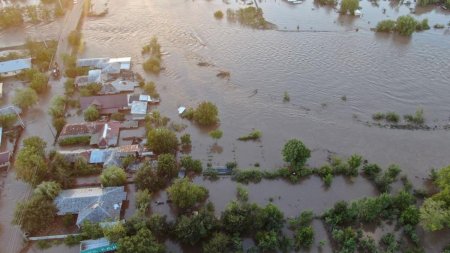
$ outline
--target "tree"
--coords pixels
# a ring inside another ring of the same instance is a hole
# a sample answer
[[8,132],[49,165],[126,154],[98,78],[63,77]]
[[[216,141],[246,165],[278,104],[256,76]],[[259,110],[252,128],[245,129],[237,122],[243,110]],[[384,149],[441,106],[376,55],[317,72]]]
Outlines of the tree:
[[183,156],[180,161],[181,166],[186,169],[186,173],[192,172],[198,174],[202,172],[202,164],[200,160],[195,160],[190,156]]
[[135,178],[134,178],[137,189],[142,190],[147,189],[151,192],[155,192],[162,188],[165,184],[164,183],[156,174],[156,173],[150,165],[146,163],[139,169],[135,175]]
[[165,253],[165,247],[157,242],[149,229],[143,228],[138,231],[136,235],[124,237],[118,240],[117,244],[118,246],[117,253]]
[[2,129],[8,129],[13,127],[17,121],[17,115],[15,114],[3,114],[5,115],[0,115],[0,126],[4,128]]
[[203,244],[203,252],[211,252],[222,253],[226,253],[230,252],[229,245],[230,247],[231,239],[226,234],[222,233],[215,233],[211,239],[208,242]]
[[151,81],[146,83],[145,84],[142,88],[146,94],[150,95],[153,99],[154,98],[158,99],[160,96],[157,91],[155,83]]
[[143,189],[145,190],[138,190],[136,193],[136,199],[135,204],[137,209],[144,210],[144,211],[149,207],[151,199],[151,194],[148,189]]
[[186,147],[191,145],[191,138],[190,134],[185,134],[180,137],[180,141],[182,146],[186,146]]
[[16,90],[16,93],[14,98],[13,99],[13,104],[19,107],[24,110],[26,110],[36,104],[38,100],[38,96],[36,92],[36,91],[30,88],[26,88],[24,89],[20,89]]
[[294,244],[296,249],[298,250],[301,248],[310,248],[313,242],[314,238],[314,232],[311,226],[305,226],[307,227],[302,227],[298,229],[295,233],[294,238]]
[[284,217],[283,213],[279,210],[277,206],[276,206],[271,203],[270,202],[267,206],[261,209],[261,229],[268,231],[273,231],[280,232],[284,224]]
[[397,32],[401,35],[406,36],[410,36],[416,29],[417,21],[412,17],[408,15],[404,16],[401,16],[397,18],[396,27]]
[[17,7],[7,7],[0,10],[0,27],[3,28],[14,27],[22,25],[24,21],[23,18],[21,9]]
[[161,70],[161,62],[160,58],[154,57],[150,57],[150,58],[146,60],[143,64],[143,69],[147,72],[149,72],[155,74],[159,74]]
[[183,243],[194,245],[209,236],[212,232],[217,226],[218,222],[213,213],[204,208],[197,214],[193,215],[189,217],[184,215],[179,218],[175,227],[175,233],[179,241]]
[[278,235],[275,231],[260,231],[256,234],[256,238],[258,249],[262,252],[274,252],[279,248],[279,244]]
[[118,222],[117,223],[111,226],[107,226],[103,231],[104,234],[107,239],[112,242],[118,242],[119,240],[120,239],[126,236],[126,232],[125,228],[122,223]]
[[173,185],[169,187],[167,191],[168,191],[170,198],[175,206],[180,209],[186,209],[194,207],[198,203],[206,199],[208,194],[208,190],[201,186],[196,185],[192,183],[187,179],[177,179]]
[[168,182],[178,175],[178,169],[175,157],[171,154],[160,154],[158,158],[157,173],[158,177],[165,182]]
[[359,1],[357,0],[343,0],[341,4],[341,10],[340,8],[341,13],[345,14],[349,11],[351,15],[354,15],[355,10],[357,10],[359,6]]
[[91,105],[84,111],[84,117],[85,121],[91,122],[96,120],[99,119],[100,115],[98,110],[95,106]]
[[218,140],[222,137],[223,133],[220,129],[215,129],[217,130],[214,130],[210,132],[209,133],[210,137],[217,141]]
[[22,230],[26,232],[33,233],[45,228],[47,228],[49,224],[51,224],[56,215],[57,209],[53,202],[40,195],[35,195],[37,196],[32,196],[30,200],[18,203],[14,213],[13,224],[20,226]]
[[74,182],[75,178],[75,174],[73,169],[69,162],[64,158],[64,156],[59,153],[55,152],[51,152],[49,155],[49,159],[50,161],[48,165],[48,178],[49,178],[59,183],[63,188],[67,188],[71,186]]
[[115,166],[111,166],[104,170],[100,176],[100,180],[103,186],[107,187],[114,186],[121,186],[125,184],[127,179],[127,177],[125,171],[121,168]]
[[52,120],[52,124],[55,129],[58,135],[60,133],[66,124],[67,123],[65,118],[63,117],[59,117],[57,118],[53,118]]
[[68,36],[68,40],[69,44],[73,47],[78,47],[80,45],[81,41],[81,39],[82,35],[80,31],[74,30],[70,32]]
[[48,86],[48,78],[45,74],[38,72],[34,74],[31,82],[30,87],[31,88],[36,91],[36,93],[40,94],[47,90]]
[[46,162],[45,151],[46,144],[41,138],[34,136],[36,137],[30,137],[24,140],[24,146],[19,152],[16,159],[15,163],[16,173],[18,178],[34,186],[39,184],[44,181],[47,176],[47,166]]
[[52,200],[56,198],[60,192],[61,190],[61,186],[57,182],[51,181],[45,181],[43,182],[37,186],[33,193],[35,195],[43,196],[45,198],[49,200]]
[[151,129],[148,134],[148,144],[150,149],[154,152],[158,154],[167,153],[175,153],[178,147],[178,140],[174,132],[173,132],[166,128],[158,128],[154,129]]
[[284,159],[284,161],[290,163],[290,165],[294,168],[300,168],[305,164],[307,160],[310,156],[310,151],[300,140],[296,139],[291,139],[285,144],[283,149],[282,152]]
[[194,119],[199,125],[204,126],[209,126],[216,125],[218,122],[218,110],[215,104],[212,103],[207,101],[203,101],[205,102],[200,103],[194,112]]

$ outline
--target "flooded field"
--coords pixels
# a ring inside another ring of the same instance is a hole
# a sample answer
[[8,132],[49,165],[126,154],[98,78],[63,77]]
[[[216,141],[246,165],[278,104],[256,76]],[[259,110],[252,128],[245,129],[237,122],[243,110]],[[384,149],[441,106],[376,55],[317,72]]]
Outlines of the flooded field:
[[[289,138],[300,138],[313,152],[309,165],[316,166],[323,164],[330,153],[346,156],[358,152],[371,162],[386,166],[392,163],[398,164],[415,185],[420,188],[431,167],[438,168],[450,164],[449,130],[426,131],[398,130],[366,126],[363,122],[370,121],[372,113],[394,111],[401,115],[414,112],[419,107],[423,108],[428,125],[444,126],[450,124],[450,112],[448,106],[450,90],[450,59],[449,29],[433,29],[415,34],[410,38],[375,33],[369,30],[380,20],[410,13],[410,8],[395,1],[379,1],[375,4],[365,0],[360,2],[363,15],[359,17],[341,16],[332,8],[318,6],[311,0],[299,5],[291,5],[284,1],[257,1],[268,21],[278,26],[276,30],[259,31],[213,18],[213,11],[242,6],[236,0],[227,4],[221,1],[144,0],[108,1],[108,15],[100,18],[86,18],[82,29],[84,50],[78,57],[132,57],[133,69],[149,80],[155,81],[162,100],[157,109],[177,123],[189,125],[185,132],[191,134],[193,145],[191,154],[194,158],[217,165],[236,160],[240,167],[250,167],[258,163],[265,169],[275,169],[283,164],[280,149]],[[376,194],[371,184],[360,176],[353,183],[337,176],[330,190],[324,190],[320,178],[312,177],[295,186],[282,181],[266,181],[248,186],[251,201],[265,205],[272,199],[289,218],[307,209],[320,213],[337,201],[356,199]],[[13,172],[4,177],[0,200],[0,220],[3,227],[0,244],[11,246],[5,252],[18,252],[17,243],[22,239],[19,231],[8,225],[17,200],[25,197],[29,189],[24,183],[16,181]],[[219,107],[220,127],[224,134],[213,149],[214,141],[208,135],[208,129],[201,129],[176,115],[178,106],[193,106],[205,99],[213,102]],[[0,47],[19,45],[28,35],[37,39],[57,38],[63,20],[44,25],[0,32]],[[228,179],[211,182],[196,177],[193,181],[208,188],[217,213],[223,211],[229,201],[235,198],[236,184]],[[164,69],[159,76],[149,75],[142,71],[141,47],[156,35],[162,46]],[[53,143],[53,135],[49,126],[50,118],[45,110],[37,108],[30,111],[26,117],[27,126],[24,136],[39,135],[49,143]],[[450,20],[450,12],[435,8],[416,8],[416,19],[428,18],[431,27],[437,23],[447,24]],[[445,235],[426,233],[423,238],[426,252],[436,252],[445,244]],[[240,142],[235,139],[250,132],[254,128],[262,130],[263,136],[260,142]],[[315,243],[326,238],[326,232],[321,222],[315,221],[313,225],[317,235]],[[121,138],[142,135],[145,131],[141,129],[121,132]],[[151,211],[171,215],[169,205],[153,206]],[[130,188],[130,208],[126,210],[125,217],[130,217],[134,209],[134,189]],[[195,252],[195,249],[182,249],[172,242],[167,242],[168,248],[174,251]],[[45,252],[78,252],[76,247],[67,250],[62,245]],[[231,79],[220,79],[215,76],[221,70],[230,71]],[[283,92],[289,92],[291,102],[283,103]],[[51,100],[52,93],[39,102],[44,106]],[[153,200],[164,200],[168,197],[164,191]],[[51,92],[61,92],[64,87],[55,85]],[[199,67],[198,62],[209,62],[211,66]],[[76,122],[81,116],[68,118],[68,122]],[[33,248],[28,252],[41,252]]]

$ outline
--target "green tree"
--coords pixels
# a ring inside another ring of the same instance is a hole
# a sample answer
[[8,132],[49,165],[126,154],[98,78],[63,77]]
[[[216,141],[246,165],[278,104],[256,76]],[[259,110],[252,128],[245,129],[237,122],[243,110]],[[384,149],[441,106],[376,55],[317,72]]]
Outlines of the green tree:
[[190,134],[185,134],[181,136],[180,139],[181,145],[186,146],[190,146],[191,144],[191,138]]
[[146,60],[143,64],[143,69],[147,72],[149,72],[155,74],[159,74],[161,70],[161,61],[159,58],[155,57],[150,57],[150,58]]
[[275,252],[279,247],[279,242],[277,233],[274,231],[260,231],[256,234],[256,238],[258,249],[262,252]]
[[351,15],[354,15],[355,10],[357,10],[359,6],[359,1],[357,0],[342,0],[341,5],[341,10],[340,8],[341,13],[345,14],[348,12],[350,12]]
[[220,129],[215,129],[217,130],[214,130],[210,132],[209,133],[210,137],[213,138],[217,143],[217,139],[218,140],[222,137],[223,133]]
[[410,206],[402,212],[400,216],[400,222],[405,225],[409,224],[413,226],[417,225],[419,223],[420,219],[420,211],[414,206]]
[[174,153],[177,151],[178,145],[178,140],[174,132],[173,132],[166,128],[157,128],[155,129],[151,129],[148,133],[148,144],[150,149],[154,152],[158,154],[169,153]]
[[165,247],[157,242],[151,232],[151,231],[146,228],[143,228],[138,231],[136,235],[124,237],[118,240],[117,244],[118,246],[117,253],[165,253]]
[[74,182],[75,178],[75,174],[70,163],[65,159],[63,155],[60,154],[55,152],[51,152],[49,155],[49,159],[50,161],[48,165],[48,178],[57,182],[64,188],[67,188],[71,186]]
[[0,10],[0,26],[1,28],[5,28],[21,26],[24,22],[21,9],[17,7],[6,7],[1,9]]
[[13,99],[13,104],[19,107],[24,110],[28,109],[37,103],[38,99],[38,95],[37,95],[36,91],[30,88],[26,88],[24,89],[20,89],[16,90],[16,93],[14,98]]
[[96,121],[100,116],[99,112],[95,106],[91,105],[84,111],[84,117],[85,121],[92,122],[92,121]]
[[180,159],[180,163],[182,167],[186,169],[186,173],[188,173],[192,172],[198,174],[202,172],[202,164],[200,160],[195,160],[190,156],[184,156]]
[[59,183],[52,181],[44,181],[37,186],[33,193],[35,195],[43,196],[44,197],[49,200],[52,200],[57,197],[61,190],[61,186]]
[[119,240],[120,239],[125,237],[126,236],[126,232],[125,228],[122,223],[119,222],[111,226],[104,228],[103,232],[105,236],[109,241],[114,242],[118,242]]
[[165,183],[156,175],[156,173],[152,167],[148,164],[144,164],[137,172],[135,175],[135,184],[137,188],[138,189],[142,190],[147,189],[151,192],[155,192],[164,187]]
[[168,182],[174,178],[178,175],[178,168],[175,157],[171,154],[160,154],[158,158],[157,173],[158,177],[165,182]]
[[16,169],[17,178],[22,180],[32,185],[32,186],[36,186],[46,179],[47,175],[47,166],[45,154],[45,150],[46,144],[41,138],[34,136],[35,137],[30,137],[24,140],[23,144],[24,144],[23,148],[19,151],[14,165]]
[[156,87],[155,83],[151,81],[146,83],[145,84],[142,88],[146,94],[150,95],[153,99],[154,98],[158,99],[160,96],[156,89]]
[[221,10],[217,10],[219,11],[214,12],[214,17],[218,19],[222,19],[224,14],[223,13]]
[[397,32],[401,35],[406,36],[410,36],[416,29],[417,21],[411,16],[407,15],[405,16],[401,16],[397,18],[396,27]]
[[231,252],[229,248],[231,243],[231,239],[226,234],[222,233],[215,233],[211,239],[207,242],[203,244],[203,252],[207,253],[211,252],[222,253],[226,253]]
[[430,198],[426,199],[420,209],[420,216],[421,224],[426,230],[433,231],[441,230],[446,226],[450,226],[450,212],[448,208],[446,208],[446,203],[443,201],[436,201]]
[[194,207],[198,203],[206,199],[208,195],[208,190],[201,186],[196,185],[192,183],[187,179],[177,179],[173,185],[168,188],[168,192],[171,199],[176,207],[180,209],[186,209]]
[[3,114],[5,115],[0,115],[0,126],[4,129],[8,129],[13,127],[17,121],[17,115],[15,114]]
[[183,243],[194,245],[209,236],[212,232],[217,226],[218,222],[213,213],[204,208],[197,214],[189,217],[184,215],[179,218],[176,224],[175,229],[175,233],[179,241]]
[[218,122],[218,110],[215,104],[211,103],[213,102],[203,101],[205,102],[200,103],[194,112],[194,119],[199,125],[204,126],[209,126],[216,125]]
[[38,195],[32,196],[30,200],[18,203],[14,213],[13,224],[20,226],[22,230],[26,232],[33,233],[48,227],[49,224],[51,224],[56,216],[57,209],[52,200],[49,200],[43,196]]
[[103,186],[107,187],[112,186],[121,186],[125,184],[127,179],[127,177],[125,171],[121,168],[115,166],[111,166],[104,170],[100,176],[100,180]]
[[136,208],[137,208],[144,211],[149,207],[151,200],[151,194],[149,190],[147,189],[143,189],[145,190],[138,190],[136,193],[136,204],[135,202]]
[[300,140],[296,139],[291,139],[285,144],[283,149],[282,152],[285,163],[286,162],[290,163],[290,165],[294,168],[301,168],[305,164],[307,160],[310,156],[310,151]]
[[48,78],[44,73],[36,72],[38,73],[34,74],[31,82],[30,87],[31,88],[36,91],[36,93],[40,94],[44,92],[48,89]]

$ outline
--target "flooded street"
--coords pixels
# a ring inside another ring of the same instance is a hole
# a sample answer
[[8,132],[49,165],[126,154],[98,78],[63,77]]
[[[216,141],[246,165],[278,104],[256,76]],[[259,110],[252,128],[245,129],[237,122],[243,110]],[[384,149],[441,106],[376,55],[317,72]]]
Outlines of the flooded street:
[[[427,126],[447,126],[450,122],[449,98],[450,90],[450,29],[434,29],[416,33],[410,38],[375,33],[370,31],[381,19],[395,19],[410,12],[408,7],[393,1],[379,1],[377,5],[365,0],[360,2],[363,15],[359,17],[341,16],[332,8],[318,6],[311,0],[298,5],[291,5],[284,1],[265,0],[257,2],[268,21],[278,26],[276,30],[256,30],[213,17],[214,11],[242,7],[236,0],[228,5],[221,1],[144,0],[108,1],[108,13],[104,18],[86,18],[82,28],[84,47],[79,57],[132,57],[132,69],[147,79],[155,81],[162,100],[157,109],[174,122],[189,125],[182,133],[192,134],[192,156],[206,164],[222,165],[234,160],[243,168],[259,163],[262,169],[275,169],[283,165],[280,149],[289,138],[300,138],[313,152],[309,166],[321,166],[330,152],[343,156],[359,153],[370,162],[386,166],[392,163],[398,164],[416,187],[421,187],[431,168],[439,168],[450,164],[450,130],[397,130],[365,125],[374,112],[394,111],[401,115],[414,113],[418,107],[423,108]],[[327,191],[318,177],[311,177],[296,185],[277,180],[247,185],[250,201],[265,205],[272,200],[289,218],[309,209],[319,214],[340,200],[349,200],[377,194],[370,182],[360,176],[352,182],[338,176]],[[14,172],[10,172],[2,178],[0,205],[0,252],[19,252],[22,239],[20,231],[10,224],[16,202],[28,196],[30,189],[26,184],[15,180]],[[208,136],[208,131],[180,118],[177,113],[178,106],[195,106],[203,100],[213,101],[219,109],[220,127],[224,135],[217,143]],[[52,84],[52,91],[39,101],[40,106],[28,112],[25,119],[27,126],[21,137],[37,135],[45,139],[52,149],[53,134],[47,109],[53,96],[63,92],[62,82]],[[0,48],[22,44],[27,35],[39,39],[55,39],[67,20],[63,19],[52,23],[18,30],[0,31]],[[215,205],[218,215],[236,195],[236,183],[226,178],[210,182],[198,177],[193,181],[209,189],[209,198]],[[159,76],[144,73],[142,69],[144,58],[141,54],[142,46],[148,43],[152,36],[157,36],[162,47],[164,69]],[[450,20],[450,12],[437,8],[416,8],[415,19],[428,18],[431,27],[437,23],[447,24]],[[435,252],[447,243],[441,234],[426,233],[423,239],[426,252]],[[263,135],[259,142],[241,142],[236,140],[239,136],[247,134],[254,129],[260,129]],[[313,227],[317,234],[313,250],[322,239],[328,240],[322,223],[314,220]],[[127,219],[134,211],[134,186],[129,186],[129,207],[124,214]],[[120,144],[128,144],[121,138],[143,135],[144,129],[122,131]],[[78,252],[78,248],[60,245],[44,252]],[[152,204],[152,212],[172,215],[168,205],[157,206]],[[228,71],[232,74],[229,80],[215,77],[220,70]],[[167,241],[168,249],[178,252],[182,250],[176,243]],[[167,200],[167,194],[163,192],[154,196],[154,200]],[[290,102],[283,103],[283,92],[289,93]],[[76,122],[81,116],[69,118],[67,122]],[[211,63],[208,67],[197,66],[199,62]],[[328,241],[323,253],[331,251]],[[42,252],[32,247],[28,252]],[[196,250],[182,249],[187,253]]]

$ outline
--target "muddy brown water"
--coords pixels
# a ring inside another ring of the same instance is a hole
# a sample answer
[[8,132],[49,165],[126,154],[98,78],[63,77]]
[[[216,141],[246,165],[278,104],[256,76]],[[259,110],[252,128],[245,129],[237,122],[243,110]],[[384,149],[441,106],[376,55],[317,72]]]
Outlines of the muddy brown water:
[[[361,1],[363,16],[359,18],[338,15],[332,8],[317,6],[310,0],[300,5],[291,5],[284,1],[257,1],[267,19],[283,30],[297,30],[297,24],[302,32],[259,31],[213,18],[213,12],[219,9],[237,8],[240,4],[232,0],[229,6],[220,1],[162,1],[129,0],[108,2],[109,13],[104,18],[88,18],[83,26],[84,50],[79,57],[132,57],[134,71],[140,72],[146,79],[155,81],[162,98],[159,110],[174,121],[189,125],[185,132],[191,134],[193,142],[192,156],[219,166],[235,159],[242,168],[258,163],[264,168],[274,168],[284,165],[279,151],[289,138],[300,138],[314,151],[311,166],[320,166],[330,151],[345,156],[358,152],[370,161],[386,166],[391,163],[398,163],[416,186],[420,186],[430,167],[439,168],[450,163],[449,131],[415,131],[384,129],[366,126],[353,119],[354,115],[365,122],[374,112],[396,111],[401,115],[414,112],[417,107],[423,107],[428,124],[444,125],[449,123],[448,96],[450,92],[449,29],[435,29],[415,34],[410,38],[374,33],[369,30],[380,20],[409,13],[408,7],[387,1],[379,1],[377,7],[368,1]],[[311,209],[319,213],[328,208],[337,200],[347,200],[375,194],[372,185],[361,177],[351,184],[338,176],[333,183],[332,190],[324,191],[320,179],[313,177],[296,186],[278,181],[268,181],[248,186],[251,201],[266,205],[271,197],[287,216],[296,215],[303,210]],[[8,225],[15,203],[29,191],[26,185],[15,180],[14,173],[8,173],[0,199],[0,219],[3,229],[0,242],[6,252],[17,252],[20,235],[17,229]],[[194,106],[202,100],[211,100],[219,107],[223,136],[212,151],[214,141],[207,135],[207,131],[179,118],[176,110],[179,105]],[[24,33],[39,38],[56,38],[63,21],[32,27],[0,32],[0,47],[16,45],[25,39]],[[143,74],[141,48],[153,35],[157,36],[162,46],[164,71],[158,76]],[[227,179],[211,182],[196,178],[196,183],[206,186],[218,211],[222,210],[230,200],[235,198],[235,183]],[[30,111],[27,117],[28,125],[24,136],[39,135],[51,143],[52,136],[46,111],[38,108]],[[419,19],[428,18],[430,27],[437,23],[447,24],[450,20],[450,13],[437,8],[417,8],[415,17]],[[427,252],[436,252],[448,242],[448,233],[425,233],[422,238]],[[260,142],[240,142],[235,139],[255,128],[260,129],[264,135]],[[313,222],[317,236],[315,243],[327,237],[321,222]],[[171,214],[168,205],[152,206],[152,211]],[[219,79],[215,76],[221,70],[230,71],[231,79]],[[122,138],[144,133],[141,129],[124,132]],[[177,252],[185,250],[173,243],[167,242],[169,248]],[[282,103],[284,91],[290,93],[290,103]],[[39,102],[44,108],[51,100],[51,95]],[[53,252],[73,252],[59,245]],[[198,67],[197,62],[207,62],[214,65],[207,67]],[[163,192],[154,199],[164,199],[167,195]],[[126,213],[126,218],[134,211],[131,207]],[[53,91],[61,93],[61,84]],[[347,101],[340,100],[345,94]]]

